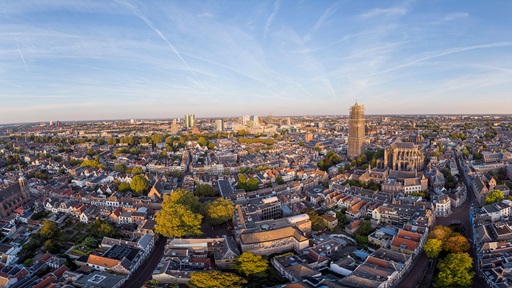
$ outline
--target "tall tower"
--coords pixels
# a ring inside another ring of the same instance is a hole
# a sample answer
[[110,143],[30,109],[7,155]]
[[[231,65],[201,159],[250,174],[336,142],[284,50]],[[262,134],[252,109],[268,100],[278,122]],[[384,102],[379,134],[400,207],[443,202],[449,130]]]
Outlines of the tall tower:
[[174,135],[178,134],[179,129],[176,119],[174,119],[171,125],[171,134]]
[[215,131],[223,131],[224,129],[224,124],[222,119],[217,119],[216,121],[215,119],[215,123],[214,125]]
[[185,127],[188,129],[193,128],[195,124],[195,115],[193,114],[189,114],[185,115]]
[[356,100],[355,105],[350,108],[349,113],[349,126],[348,149],[348,157],[352,158],[356,158],[362,154],[366,151],[365,142],[366,141],[365,134],[365,120],[364,111],[365,107],[363,105],[359,105]]

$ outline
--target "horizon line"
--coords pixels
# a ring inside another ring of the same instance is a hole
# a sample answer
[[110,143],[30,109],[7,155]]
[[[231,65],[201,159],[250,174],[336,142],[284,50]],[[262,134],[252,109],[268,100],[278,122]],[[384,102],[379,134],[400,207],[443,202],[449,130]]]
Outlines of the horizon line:
[[[135,120],[154,121],[171,121],[175,119],[182,119],[185,117],[172,117],[170,118],[130,118],[108,119],[100,119],[58,120],[51,120],[31,122],[22,122],[0,123],[0,127],[4,126],[23,125],[38,124],[43,123],[56,122],[58,121],[62,123],[83,122],[114,122]],[[412,114],[402,113],[400,114],[365,114],[365,117],[395,116],[466,116],[512,116],[512,113],[504,114],[506,113],[454,113],[444,114],[430,113]],[[266,117],[270,116],[279,118],[286,117],[295,117],[293,118],[302,117],[348,117],[348,114],[323,114],[301,115],[272,115],[262,116],[254,114],[245,114],[248,115],[255,115],[259,117]],[[238,118],[245,116],[241,115],[239,116],[222,116],[200,117],[194,117],[197,119],[215,119]]]

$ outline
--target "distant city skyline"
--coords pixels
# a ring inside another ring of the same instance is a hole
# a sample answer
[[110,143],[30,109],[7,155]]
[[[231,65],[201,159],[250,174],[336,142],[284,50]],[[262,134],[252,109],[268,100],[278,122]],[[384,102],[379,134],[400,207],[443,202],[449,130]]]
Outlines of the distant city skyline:
[[126,119],[163,119],[182,118],[186,114],[216,118],[249,115],[345,115],[356,100],[366,106],[366,115],[407,114],[508,114],[512,105],[512,37],[510,33],[512,1],[468,1],[463,3],[443,1],[206,1],[56,1],[4,1],[0,11],[0,123]]

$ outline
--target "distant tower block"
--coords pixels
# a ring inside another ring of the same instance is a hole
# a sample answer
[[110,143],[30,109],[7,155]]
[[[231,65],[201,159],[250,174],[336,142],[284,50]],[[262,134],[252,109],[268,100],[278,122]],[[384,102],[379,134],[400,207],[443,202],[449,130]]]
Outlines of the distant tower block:
[[348,149],[348,157],[355,158],[366,152],[365,124],[364,105],[359,105],[356,101],[355,105],[350,108],[349,113],[349,126]]
[[307,134],[306,132],[305,138],[305,142],[309,142],[313,140],[313,134],[309,132]]

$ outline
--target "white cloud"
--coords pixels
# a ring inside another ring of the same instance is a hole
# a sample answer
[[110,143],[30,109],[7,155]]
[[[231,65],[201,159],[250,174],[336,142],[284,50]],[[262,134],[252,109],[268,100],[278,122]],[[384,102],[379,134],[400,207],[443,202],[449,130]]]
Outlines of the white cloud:
[[265,23],[263,39],[266,39],[268,33],[271,25],[279,10],[280,9],[281,1],[277,1],[275,2],[274,3],[273,10],[269,17],[267,19]]
[[456,19],[461,18],[469,17],[469,14],[465,12],[456,12],[448,14],[444,17],[445,22],[446,21],[451,21]]
[[408,10],[404,7],[392,7],[394,8],[389,8],[385,9],[381,8],[376,8],[360,15],[363,18],[370,18],[378,16],[403,16],[407,14]]

